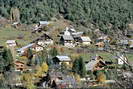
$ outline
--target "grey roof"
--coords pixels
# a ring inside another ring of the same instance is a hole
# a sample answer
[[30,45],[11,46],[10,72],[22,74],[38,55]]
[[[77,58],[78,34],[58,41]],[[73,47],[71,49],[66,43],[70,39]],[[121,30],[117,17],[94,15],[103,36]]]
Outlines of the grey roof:
[[7,40],[6,42],[7,44],[12,43],[16,43],[16,41],[14,40]]
[[98,62],[100,61],[96,60],[91,60],[90,62],[85,65],[87,72],[89,70],[93,70],[93,69]]
[[47,21],[40,21],[38,22],[42,25],[48,25],[50,23]]
[[130,48],[133,48],[133,44],[132,45],[131,43]]
[[61,61],[71,61],[70,57],[66,56],[61,56],[57,55],[56,57]]
[[79,36],[83,35],[83,32],[75,32],[71,34],[74,35],[81,35]]
[[86,36],[82,36],[81,39],[83,42],[90,42],[91,41],[90,37]]
[[73,42],[74,38],[70,35],[63,35],[63,39],[66,40],[72,40]]
[[35,43],[30,43],[32,44],[29,44],[17,50],[18,51],[22,51],[33,46],[34,44]]
[[104,35],[98,38],[100,40],[101,39],[105,39],[109,36],[106,35]]
[[128,44],[128,40],[120,40],[120,44]]

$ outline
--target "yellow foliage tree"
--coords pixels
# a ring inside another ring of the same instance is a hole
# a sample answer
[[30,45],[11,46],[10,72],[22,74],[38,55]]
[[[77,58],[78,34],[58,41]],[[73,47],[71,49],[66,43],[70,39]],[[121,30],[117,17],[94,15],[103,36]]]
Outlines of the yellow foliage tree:
[[42,77],[43,74],[42,69],[39,65],[37,68],[37,71],[35,75],[37,77]]
[[33,79],[34,78],[33,74],[29,73],[26,73],[22,75],[21,79],[24,85],[27,89],[36,89],[36,85],[35,87]]
[[77,53],[73,53],[72,55],[71,53],[71,58],[74,59],[79,58],[80,55]]
[[100,72],[97,77],[97,81],[101,83],[105,82],[106,80],[106,75],[104,73]]
[[43,63],[41,67],[43,72],[47,72],[48,71],[48,67],[47,63]]
[[48,66],[47,63],[43,63],[42,65],[37,67],[37,71],[35,75],[37,77],[42,77],[44,73],[45,74],[48,70]]
[[11,8],[10,15],[11,21],[14,22],[20,22],[20,12],[18,8]]
[[74,76],[77,82],[80,82],[80,75],[76,74]]

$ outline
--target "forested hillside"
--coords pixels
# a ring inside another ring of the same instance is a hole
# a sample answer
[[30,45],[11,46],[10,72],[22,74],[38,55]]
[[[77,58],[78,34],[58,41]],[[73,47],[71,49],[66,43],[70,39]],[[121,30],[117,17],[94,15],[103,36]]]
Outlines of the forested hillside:
[[133,16],[133,1],[131,0],[0,0],[0,15],[5,16],[3,17],[10,18],[11,8],[15,8],[17,7],[20,13],[20,19],[22,23],[32,23],[37,22],[40,20],[48,20],[52,17],[58,16],[59,15],[63,15],[64,18],[70,20],[74,22],[85,23],[90,22],[101,28],[101,30],[106,31],[107,27],[111,24],[115,28],[121,29],[121,30],[125,29],[127,24],[132,22]]

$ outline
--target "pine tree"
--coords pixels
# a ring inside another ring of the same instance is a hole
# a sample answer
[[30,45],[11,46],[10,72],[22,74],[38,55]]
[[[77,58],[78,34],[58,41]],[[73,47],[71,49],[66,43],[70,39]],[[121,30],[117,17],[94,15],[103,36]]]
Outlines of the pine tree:
[[29,67],[32,63],[33,53],[31,49],[29,48],[27,51],[27,55],[28,61],[27,65],[29,65]]
[[55,47],[50,50],[50,54],[53,58],[54,57],[58,55],[58,52],[56,48]]
[[82,77],[84,77],[86,75],[86,71],[84,62],[82,57],[80,57],[76,59],[75,60],[73,64],[73,67],[72,68],[73,72],[78,74]]
[[0,57],[0,63],[1,61],[0,66],[2,70],[0,71],[3,71],[10,70],[11,64],[12,66],[13,59],[10,49],[5,48],[1,54]]
[[79,59],[79,65],[80,69],[79,67],[80,72],[78,73],[82,76],[80,77],[84,77],[86,75],[86,71],[84,62],[82,57],[79,57],[78,61]]

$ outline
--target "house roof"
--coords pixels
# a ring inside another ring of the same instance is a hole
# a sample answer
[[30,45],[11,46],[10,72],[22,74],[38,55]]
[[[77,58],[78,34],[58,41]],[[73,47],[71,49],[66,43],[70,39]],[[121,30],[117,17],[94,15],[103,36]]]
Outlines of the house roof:
[[130,39],[129,42],[133,42],[133,39]]
[[93,69],[95,66],[99,61],[100,60],[91,60],[90,62],[85,65],[86,66],[86,70],[93,70]]
[[132,45],[131,43],[130,48],[133,48],[133,44]]
[[7,40],[6,42],[7,44],[12,43],[16,43],[16,41],[14,40]]
[[83,32],[75,32],[71,34],[75,37],[79,37],[83,35]]
[[24,62],[20,61],[15,61],[16,66],[18,64],[26,64]]
[[42,40],[44,41],[48,39],[54,40],[49,36],[50,35],[44,34],[32,41],[32,43],[39,41],[43,41]]
[[48,25],[50,23],[47,21],[40,21],[38,22],[42,25]]
[[66,27],[65,30],[68,30],[70,32],[76,32],[76,30],[72,27]]
[[71,61],[70,57],[66,56],[61,56],[58,55],[55,57],[59,59],[59,61]]
[[19,22],[15,22],[11,25],[15,25],[19,24]]
[[101,39],[105,39],[109,36],[106,35],[104,35],[98,38],[100,40]]
[[32,44],[29,44],[17,50],[18,51],[22,51],[33,46],[34,44],[35,43],[30,43]]
[[70,35],[63,35],[63,39],[66,40],[74,40],[74,38]]
[[88,62],[87,63],[85,66],[86,66],[86,70],[93,70],[93,69],[98,62],[100,62],[104,64],[106,63],[101,59],[104,59],[100,56],[96,55],[97,56],[93,56],[91,60]]
[[120,40],[120,44],[128,44],[128,40]]
[[91,41],[90,37],[86,36],[82,36],[81,39],[84,43],[85,42]]

